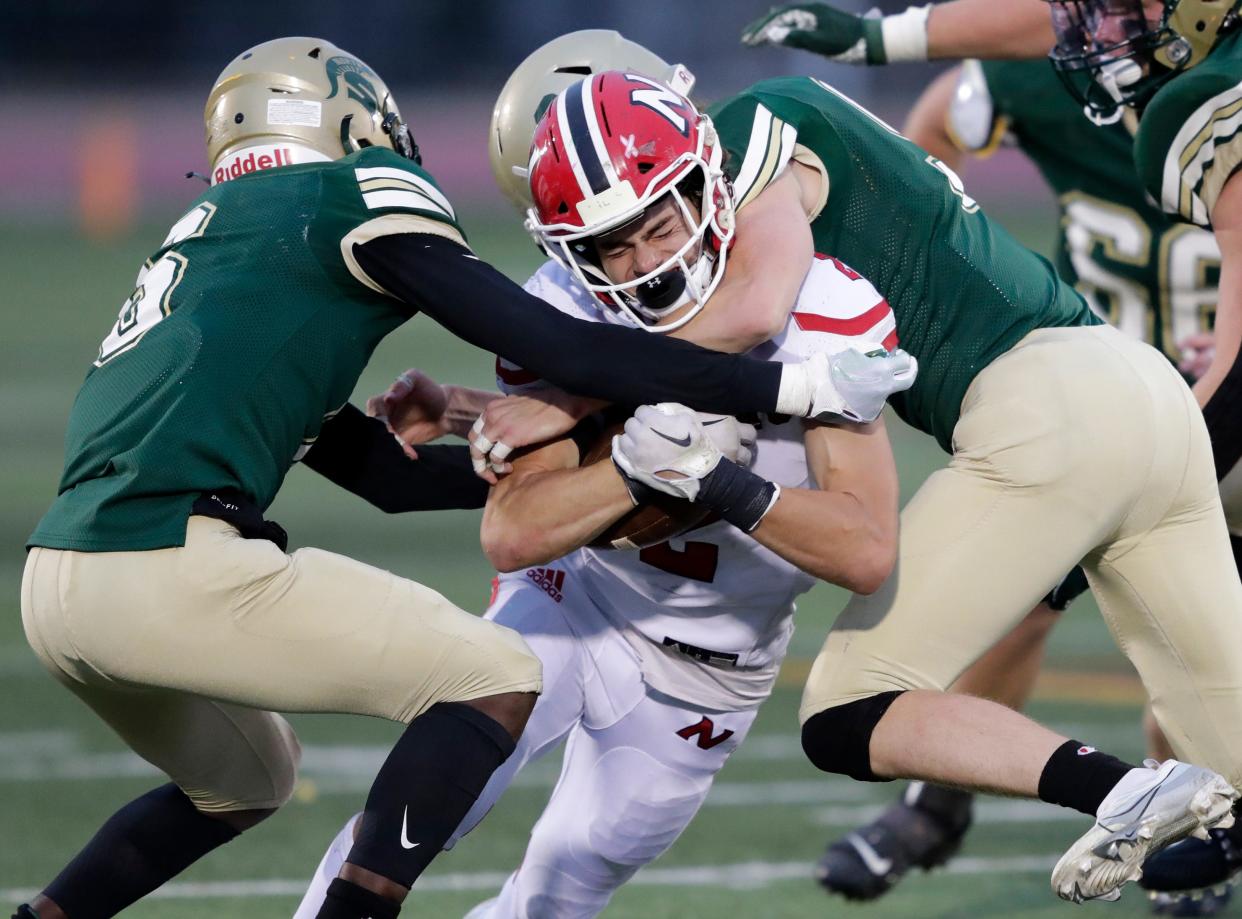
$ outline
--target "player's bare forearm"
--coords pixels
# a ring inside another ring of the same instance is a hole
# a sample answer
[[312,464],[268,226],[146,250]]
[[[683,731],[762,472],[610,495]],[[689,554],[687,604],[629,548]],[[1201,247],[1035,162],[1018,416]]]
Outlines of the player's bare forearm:
[[686,326],[671,334],[707,348],[741,354],[774,337],[783,329],[812,260],[814,248],[802,201],[802,188],[795,171],[807,168],[792,164],[787,172],[737,214],[738,231],[728,257],[725,277],[711,298],[710,306]]
[[808,460],[819,489],[783,489],[779,498],[752,535],[756,540],[806,572],[860,594],[874,593],[891,572],[896,557],[898,488],[895,468],[883,421],[860,427],[827,427],[810,430],[807,435]]
[[484,553],[499,571],[510,571],[552,561],[582,546],[634,507],[622,480],[611,462],[605,461],[578,467],[578,447],[568,439],[543,446],[513,461],[514,471],[492,489],[484,513],[481,536]]
[[1045,0],[952,0],[933,6],[927,22],[928,59],[953,59],[972,58],[995,59],[1035,59],[1047,55],[1055,43],[1049,7]]
[[928,87],[914,104],[903,127],[903,134],[912,141],[956,171],[960,170],[964,155],[961,149],[953,142],[947,127],[947,120],[959,77],[959,68],[954,68],[939,75]]
[[1193,388],[1200,405],[1205,405],[1235,363],[1242,343],[1242,172],[1236,172],[1225,184],[1212,212],[1213,232],[1221,252],[1221,266],[1219,292],[1214,328],[1215,352],[1212,361],[1207,370]]

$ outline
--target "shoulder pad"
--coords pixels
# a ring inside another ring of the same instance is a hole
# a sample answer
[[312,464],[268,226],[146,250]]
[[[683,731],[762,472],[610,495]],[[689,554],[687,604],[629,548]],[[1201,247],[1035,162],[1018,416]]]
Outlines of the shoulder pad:
[[979,155],[987,155],[994,151],[1004,133],[1005,127],[1002,118],[998,116],[982,65],[978,60],[968,59],[960,67],[958,79],[946,118],[946,125],[950,137],[960,149]]

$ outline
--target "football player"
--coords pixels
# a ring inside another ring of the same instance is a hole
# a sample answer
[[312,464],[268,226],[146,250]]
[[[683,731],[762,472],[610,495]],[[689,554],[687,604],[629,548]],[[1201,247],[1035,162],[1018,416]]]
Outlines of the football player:
[[[972,53],[998,58],[1043,55],[1054,44],[1053,21],[1058,25],[1053,61],[1076,98],[1049,91],[1050,74],[1038,64],[990,64],[966,66],[954,100],[956,129],[980,146],[996,122],[988,108],[1015,121],[1020,142],[1039,162],[1050,183],[1062,194],[1064,232],[1059,269],[1126,331],[1152,339],[1175,360],[1181,347],[1183,368],[1198,379],[1194,389],[1207,417],[1236,560],[1242,531],[1242,474],[1236,459],[1242,451],[1233,404],[1241,372],[1230,369],[1242,329],[1242,304],[1236,283],[1221,286],[1222,350],[1201,329],[1217,307],[1216,275],[1241,272],[1242,179],[1234,178],[1242,151],[1230,107],[1236,100],[1238,6],[1236,2],[1206,2],[1054,4],[1053,20],[1039,28],[1032,3],[989,4],[960,0],[922,11],[923,40],[910,55],[884,55],[887,23],[877,39],[876,25],[817,3],[782,7],[756,23],[742,37],[751,43],[777,42],[833,54],[857,28],[868,31],[867,53],[851,59],[873,61],[957,56],[966,44]],[[1208,843],[1188,841],[1146,866],[1142,885],[1158,892],[1219,884],[1242,863],[1242,832],[1214,830]],[[866,885],[848,846],[860,838],[884,848],[892,844],[900,822],[901,805],[853,838],[830,849],[824,866],[836,869],[838,884],[857,889],[886,890],[883,878]],[[972,692],[1024,696],[1001,669],[981,669],[965,678]],[[925,128],[916,141],[938,143],[936,110],[947,105],[947,79],[928,94],[928,110],[911,116]],[[1072,109],[1083,106],[1100,129],[1090,136],[1071,123]],[[998,79],[1021,78],[1020,89],[988,94]],[[973,25],[956,39],[952,35],[967,20]],[[1137,199],[1149,196],[1164,213]],[[911,822],[912,836],[927,835]]]
[[[292,793],[299,749],[289,725],[271,710],[355,712],[408,725],[372,786],[358,838],[319,915],[389,917],[514,746],[540,687],[540,664],[516,633],[463,612],[422,586],[333,554],[307,548],[286,555],[284,531],[261,516],[298,458],[390,510],[480,505],[484,492],[470,482],[466,451],[426,453],[410,464],[383,427],[345,404],[376,343],[418,310],[456,333],[571,387],[623,402],[674,399],[726,411],[770,410],[874,417],[892,385],[905,385],[914,368],[902,354],[771,365],[629,330],[575,320],[520,290],[470,253],[450,203],[420,163],[417,147],[383,81],[360,60],[323,40],[287,37],[241,53],[218,77],[205,112],[211,187],[189,207],[145,266],[100,349],[71,411],[60,494],[31,536],[21,598],[25,633],[42,664],[172,781],[120,809],[19,916],[57,919],[111,916],[280,807]],[[857,413],[832,385],[842,366],[865,366],[846,386],[868,404]]]
[[[821,578],[867,593],[879,585],[891,567],[896,547],[898,485],[883,424],[804,428],[799,419],[763,417],[755,430],[728,417],[701,415],[670,404],[640,408],[614,444],[614,460],[579,466],[598,425],[524,452],[490,494],[482,528],[483,546],[501,574],[488,617],[522,633],[544,665],[545,692],[504,770],[499,771],[458,833],[469,832],[523,766],[567,741],[560,778],[520,863],[496,899],[475,909],[471,917],[594,917],[624,881],[670,846],[693,817],[730,754],[742,743],[772,685],[792,632],[794,599]],[[700,265],[726,238],[728,199],[715,164],[720,153],[699,130],[696,113],[689,112],[684,136],[654,111],[634,129],[654,140],[654,152],[639,162],[653,169],[631,172],[637,194],[621,227],[581,242],[595,251],[614,293],[656,330],[688,328],[711,315],[710,294],[691,296],[659,312],[635,294],[652,272],[683,271],[688,290]],[[896,343],[892,313],[874,287],[841,263],[819,256],[805,279],[786,329],[756,353],[777,360],[799,360],[824,350],[890,348]],[[676,469],[712,465],[710,479],[687,478],[698,504],[720,516],[674,540],[635,551],[582,548],[651,493],[640,480],[647,468]],[[613,312],[562,262],[551,261],[526,286],[571,316],[613,322]],[[311,917],[352,838],[352,822],[331,846],[296,917]],[[502,392],[529,392],[542,385],[523,369],[502,361],[498,381]],[[534,170],[546,215],[560,204],[558,182]]]
[[[1214,800],[1205,823],[1229,820],[1230,784],[1170,760],[1157,771],[1134,769],[982,699],[943,693],[959,674],[1007,631],[1083,556],[1112,626],[1148,685],[1163,725],[1177,724],[1172,743],[1186,756],[1242,775],[1242,735],[1233,729],[1242,699],[1242,657],[1212,638],[1235,624],[1242,590],[1233,568],[1202,421],[1183,380],[1154,350],[1103,325],[1047,265],[988,221],[952,171],[825,83],[799,78],[764,82],[714,108],[713,122],[729,155],[726,165],[741,215],[751,203],[779,201],[765,244],[778,254],[810,235],[821,251],[834,251],[872,280],[894,309],[903,343],[923,364],[914,388],[893,398],[896,411],[953,453],[949,468],[933,475],[904,511],[897,571],[874,596],[855,597],[835,625],[812,671],[803,704],[803,745],[817,766],[863,779],[916,777],[1063,803],[1098,818],[1094,827],[1068,851],[1053,873],[1053,887],[1066,899],[1114,897],[1148,852],[1176,838],[1200,778]],[[606,110],[610,130],[627,137],[626,108],[658,106],[676,114],[679,97],[668,88],[638,83],[598,87],[594,79],[564,114],[584,117],[555,151],[575,163],[596,148],[587,99]],[[566,198],[567,218],[542,235],[589,278],[593,270],[575,248],[574,202]],[[624,196],[605,167],[576,175],[584,200],[605,204]],[[1168,457],[1171,447],[1181,459],[1135,469],[1125,456]],[[532,169],[554,148],[535,146]],[[632,137],[640,163],[642,137]]]

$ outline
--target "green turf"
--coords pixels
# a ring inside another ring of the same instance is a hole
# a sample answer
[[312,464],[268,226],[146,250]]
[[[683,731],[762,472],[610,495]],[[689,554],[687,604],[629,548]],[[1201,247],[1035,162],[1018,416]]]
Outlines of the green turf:
[[[164,230],[153,226],[112,244],[89,244],[63,229],[0,226],[0,273],[6,284],[0,340],[0,437],[4,474],[0,505],[0,891],[41,885],[118,805],[153,785],[111,734],[38,667],[22,639],[17,603],[23,541],[54,492],[60,464],[62,427],[74,392],[143,259]],[[621,917],[866,915],[870,917],[1051,916],[1068,910],[1051,896],[1040,860],[1057,854],[1081,826],[1046,808],[1040,818],[1011,824],[988,812],[967,843],[958,871],[918,877],[881,904],[866,909],[827,901],[806,877],[825,838],[844,831],[868,802],[884,801],[892,789],[824,778],[805,763],[797,747],[796,685],[782,685],[762,712],[750,742],[724,770],[716,796],[651,874],[695,866],[712,872],[696,883],[635,884],[620,892],[608,914]],[[431,584],[468,609],[482,610],[491,575],[477,548],[477,514],[453,513],[387,518],[298,468],[272,510],[298,545],[312,544],[343,552]],[[341,772],[308,763],[300,795],[284,812],[191,869],[182,882],[297,881],[308,875],[337,826],[361,803],[369,773],[364,763]],[[455,917],[488,894],[487,881],[518,863],[526,836],[556,773],[549,763],[506,797],[477,833],[435,864],[411,914]],[[491,358],[461,345],[421,318],[385,341],[358,387],[359,397],[379,390],[405,366],[417,365],[441,379],[489,385]],[[1132,757],[1141,755],[1136,706],[1065,702],[1036,704],[1035,712],[1061,728]],[[1090,671],[1125,671],[1089,601],[1079,604],[1055,634],[1051,656],[1056,667]],[[238,898],[214,896],[151,900],[127,913],[136,917],[287,916],[297,898],[287,895]],[[358,718],[299,716],[293,720],[309,749],[363,747],[377,757],[397,733],[390,724]],[[537,255],[505,214],[465,216],[478,250],[515,275],[537,264]],[[802,602],[793,656],[813,655],[843,595],[822,586]],[[894,436],[907,495],[943,458],[928,438],[898,428]],[[1119,907],[1090,907],[1117,916],[1138,914],[1142,902],[1132,893]],[[1036,223],[1024,227],[1027,239],[1046,240]],[[729,866],[761,862],[749,872]]]

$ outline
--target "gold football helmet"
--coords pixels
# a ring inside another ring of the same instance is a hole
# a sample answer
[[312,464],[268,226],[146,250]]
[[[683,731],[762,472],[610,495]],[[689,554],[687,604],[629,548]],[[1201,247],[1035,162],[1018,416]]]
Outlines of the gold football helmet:
[[602,71],[629,70],[661,81],[683,95],[688,95],[694,83],[694,76],[682,64],[670,65],[651,51],[612,30],[590,29],[565,34],[554,39],[532,52],[509,77],[496,102],[489,128],[489,158],[493,175],[501,191],[524,214],[532,205],[527,173],[528,156],[536,125],[548,103],[564,89],[586,77]]
[[212,169],[223,158],[244,147],[266,144],[294,143],[334,160],[368,146],[385,146],[418,163],[418,150],[385,83],[363,61],[325,40],[305,37],[288,37],[268,41],[243,52],[222,71],[210,93],[205,110],[206,144]]

